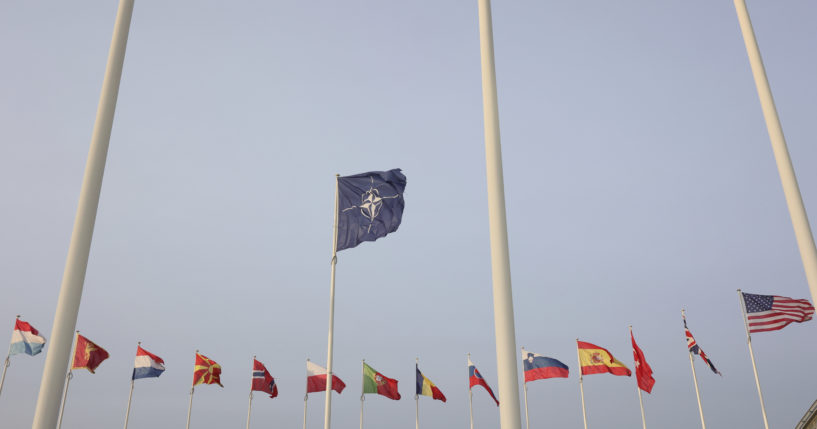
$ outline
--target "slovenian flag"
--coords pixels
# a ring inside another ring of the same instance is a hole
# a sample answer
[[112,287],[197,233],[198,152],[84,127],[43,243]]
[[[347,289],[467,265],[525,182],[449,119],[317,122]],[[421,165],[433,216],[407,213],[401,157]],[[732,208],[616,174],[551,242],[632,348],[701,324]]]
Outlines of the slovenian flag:
[[569,376],[569,371],[568,366],[558,360],[527,351],[522,349],[524,376],[524,381],[527,382],[542,379],[553,378],[557,377],[566,378]]
[[13,355],[23,353],[33,356],[41,352],[46,341],[44,337],[38,335],[38,331],[28,323],[21,320],[17,319],[15,323],[15,327],[12,335],[9,355]]
[[162,359],[138,346],[135,359],[135,364],[132,378],[133,380],[142,378],[159,377],[165,370],[164,362]]

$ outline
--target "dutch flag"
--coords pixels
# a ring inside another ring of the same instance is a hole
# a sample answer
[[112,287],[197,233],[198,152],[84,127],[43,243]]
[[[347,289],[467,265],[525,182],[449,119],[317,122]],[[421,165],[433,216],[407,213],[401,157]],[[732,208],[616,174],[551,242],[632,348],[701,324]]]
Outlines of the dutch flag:
[[136,379],[154,377],[159,377],[165,370],[164,362],[162,359],[138,346],[135,361],[135,365],[132,379]]

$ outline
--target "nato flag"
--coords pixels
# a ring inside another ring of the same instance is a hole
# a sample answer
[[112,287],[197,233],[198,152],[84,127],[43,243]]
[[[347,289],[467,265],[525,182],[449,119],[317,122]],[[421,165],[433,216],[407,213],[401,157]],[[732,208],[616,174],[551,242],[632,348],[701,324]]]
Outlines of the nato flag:
[[406,184],[406,178],[399,168],[383,172],[371,172],[349,176],[338,177],[337,181],[338,191],[338,210],[337,251],[355,247],[365,241],[373,241],[397,230],[400,224],[404,207],[404,199],[403,194]]

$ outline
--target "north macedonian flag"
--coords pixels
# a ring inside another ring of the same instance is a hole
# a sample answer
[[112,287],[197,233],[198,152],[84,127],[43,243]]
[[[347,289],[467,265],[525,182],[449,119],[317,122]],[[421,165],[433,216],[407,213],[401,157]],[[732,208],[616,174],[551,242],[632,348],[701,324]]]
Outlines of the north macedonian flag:
[[446,403],[446,398],[437,386],[426,377],[422,373],[416,364],[416,395],[430,396],[434,399],[440,400]]
[[74,356],[71,369],[86,369],[93,374],[95,370],[103,361],[109,357],[109,353],[83,336],[78,334],[77,337]]
[[577,341],[578,352],[582,375],[596,374],[601,373],[610,373],[614,375],[625,376],[631,376],[631,371],[622,363],[614,358],[608,350],[590,343]]
[[400,400],[401,396],[398,391],[398,380],[389,378],[380,373],[365,363],[363,365],[363,393],[376,393],[394,400]]
[[195,364],[194,371],[193,386],[201,384],[217,384],[222,387],[224,386],[220,382],[221,366],[214,361],[196,352],[195,357]]

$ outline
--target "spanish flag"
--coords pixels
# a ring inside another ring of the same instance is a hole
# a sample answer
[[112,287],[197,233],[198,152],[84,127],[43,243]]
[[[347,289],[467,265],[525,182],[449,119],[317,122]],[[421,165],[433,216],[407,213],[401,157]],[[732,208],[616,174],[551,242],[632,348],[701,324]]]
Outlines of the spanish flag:
[[200,384],[217,384],[222,387],[224,386],[220,382],[221,366],[214,361],[196,352],[195,359],[193,386]]
[[623,364],[614,358],[608,350],[590,343],[577,341],[578,352],[582,375],[596,374],[601,373],[610,373],[614,375],[625,376],[631,376],[631,371]]

